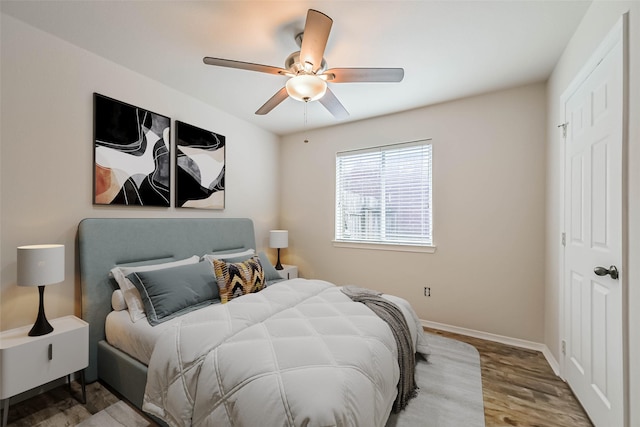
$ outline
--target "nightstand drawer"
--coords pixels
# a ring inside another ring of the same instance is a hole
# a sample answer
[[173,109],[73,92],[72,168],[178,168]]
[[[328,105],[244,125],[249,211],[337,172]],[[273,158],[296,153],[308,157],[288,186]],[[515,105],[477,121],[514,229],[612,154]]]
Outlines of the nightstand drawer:
[[4,399],[26,391],[85,368],[88,366],[88,324],[72,315],[50,321],[55,331],[46,335],[28,338],[27,334],[31,326],[10,331],[0,334],[0,399]]

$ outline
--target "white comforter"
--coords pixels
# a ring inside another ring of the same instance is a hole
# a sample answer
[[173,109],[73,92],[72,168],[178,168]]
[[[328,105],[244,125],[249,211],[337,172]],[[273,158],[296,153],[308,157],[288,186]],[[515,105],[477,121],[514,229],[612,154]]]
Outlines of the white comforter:
[[[272,286],[258,293],[245,296],[205,310],[203,315],[193,316],[168,330],[157,343],[150,361],[143,409],[173,426],[384,426],[396,395],[399,376],[396,346],[392,333],[387,325],[363,304],[352,301],[335,286],[327,282],[315,280],[293,279]],[[397,297],[388,297],[400,307],[407,319],[417,351],[428,352],[419,320],[407,302]]]

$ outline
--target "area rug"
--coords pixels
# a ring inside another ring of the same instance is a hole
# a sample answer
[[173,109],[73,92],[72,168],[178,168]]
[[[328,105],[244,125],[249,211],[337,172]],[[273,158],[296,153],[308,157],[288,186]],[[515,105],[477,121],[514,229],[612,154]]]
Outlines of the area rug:
[[135,410],[123,401],[118,401],[87,419],[76,426],[79,427],[144,427],[155,426],[156,424],[148,421]]
[[[416,381],[419,388],[417,396],[410,400],[406,409],[398,414],[392,414],[385,427],[485,427],[484,412],[479,354],[473,346],[456,340],[426,333],[432,352],[427,361],[419,358],[416,365]],[[122,400],[83,421],[78,427],[140,427],[155,426]]]
[[416,365],[416,381],[419,388],[418,395],[410,401],[406,409],[398,414],[392,414],[385,427],[485,427],[480,360],[478,352],[472,345],[437,335],[425,333],[432,351],[427,361],[419,360]]

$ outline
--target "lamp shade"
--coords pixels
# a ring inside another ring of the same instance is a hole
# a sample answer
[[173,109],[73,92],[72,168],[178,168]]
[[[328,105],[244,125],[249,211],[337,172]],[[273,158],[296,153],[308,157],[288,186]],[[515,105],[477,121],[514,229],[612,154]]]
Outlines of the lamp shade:
[[307,102],[319,99],[326,94],[327,87],[327,83],[319,77],[314,75],[303,74],[290,78],[286,83],[286,88],[288,95],[299,101]]
[[17,284],[20,286],[39,286],[58,283],[64,281],[64,245],[54,244],[38,245],[22,246],[17,248]]
[[288,230],[270,230],[270,248],[284,248],[288,247]]

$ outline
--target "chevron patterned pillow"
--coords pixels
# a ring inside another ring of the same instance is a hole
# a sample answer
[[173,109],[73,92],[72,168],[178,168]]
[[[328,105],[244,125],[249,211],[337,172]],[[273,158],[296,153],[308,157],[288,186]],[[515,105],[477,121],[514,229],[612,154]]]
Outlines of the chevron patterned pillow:
[[239,296],[260,291],[265,287],[264,271],[260,262],[259,257],[256,255],[246,261],[231,263],[215,259],[212,260],[220,294],[221,303],[225,303]]

